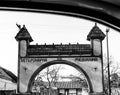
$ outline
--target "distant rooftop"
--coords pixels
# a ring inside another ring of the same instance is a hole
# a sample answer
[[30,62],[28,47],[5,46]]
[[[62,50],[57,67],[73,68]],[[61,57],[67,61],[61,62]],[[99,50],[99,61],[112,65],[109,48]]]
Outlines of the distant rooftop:
[[17,76],[15,76],[12,72],[5,69],[1,67],[0,68],[0,79],[3,79],[11,81],[15,83],[17,83]]
[[[88,87],[86,83],[74,82],[69,81],[65,81],[63,82],[58,82],[56,83],[56,87],[60,89],[73,89],[84,88],[82,87],[87,88]],[[48,86],[48,82],[44,82],[44,86],[48,87],[46,86]],[[51,85],[54,87],[52,83]]]

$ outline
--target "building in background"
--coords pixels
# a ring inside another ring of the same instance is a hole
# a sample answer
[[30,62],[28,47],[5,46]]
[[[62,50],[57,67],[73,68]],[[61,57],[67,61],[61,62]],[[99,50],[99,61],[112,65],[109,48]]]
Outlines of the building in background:
[[9,90],[15,90],[16,92],[17,86],[17,77],[11,72],[1,67],[0,68],[0,91],[9,91],[7,90],[11,91]]
[[[52,94],[51,95],[88,95],[89,92],[88,87],[89,86],[82,84],[84,83],[76,82],[68,81],[64,81],[62,82],[58,82],[57,81],[56,86],[52,86]],[[48,82],[43,82],[42,85],[38,85],[41,83],[39,83],[36,81],[35,80],[33,87],[32,86],[33,93],[41,93],[41,91],[42,93],[41,88],[43,88],[43,91],[44,95],[49,95],[47,92],[48,92],[49,86]]]

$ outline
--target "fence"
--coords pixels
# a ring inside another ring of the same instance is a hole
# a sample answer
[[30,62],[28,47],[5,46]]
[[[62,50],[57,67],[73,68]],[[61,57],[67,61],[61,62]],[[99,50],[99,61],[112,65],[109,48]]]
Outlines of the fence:
[[16,93],[16,90],[0,90],[0,95],[11,95]]

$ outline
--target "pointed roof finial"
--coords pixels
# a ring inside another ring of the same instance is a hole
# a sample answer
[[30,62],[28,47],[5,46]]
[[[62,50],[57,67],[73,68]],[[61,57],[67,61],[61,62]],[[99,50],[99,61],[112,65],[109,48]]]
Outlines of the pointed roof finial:
[[21,25],[20,25],[16,23],[16,24],[20,31],[21,28]]
[[26,29],[25,25],[23,25],[23,28]]

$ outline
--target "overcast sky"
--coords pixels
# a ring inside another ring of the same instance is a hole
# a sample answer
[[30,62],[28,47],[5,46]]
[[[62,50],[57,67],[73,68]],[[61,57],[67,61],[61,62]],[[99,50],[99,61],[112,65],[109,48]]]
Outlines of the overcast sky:
[[[14,38],[18,32],[19,29],[18,28],[16,25],[16,23],[23,25],[25,24],[34,41],[30,44],[37,44],[35,43],[42,44],[54,44],[52,43],[59,44],[61,43],[66,44],[70,44],[68,43],[75,44],[78,42],[78,43],[83,44],[85,43],[90,44],[90,42],[86,40],[88,34],[93,26],[94,26],[95,22],[90,21],[83,19],[72,17],[57,15],[38,13],[32,13],[26,12],[28,13],[21,12],[17,13],[19,12],[0,11],[0,56],[1,60],[0,62],[0,66],[11,71],[16,75],[17,75],[18,56],[18,43]],[[113,56],[115,61],[119,62],[120,58],[120,47],[119,43],[120,39],[120,33],[117,32],[111,29],[110,28],[109,37],[109,47],[110,55],[112,55]],[[105,31],[107,27],[99,24],[97,24],[100,29],[105,33]],[[103,42],[103,48],[104,54],[106,51],[106,38]]]

